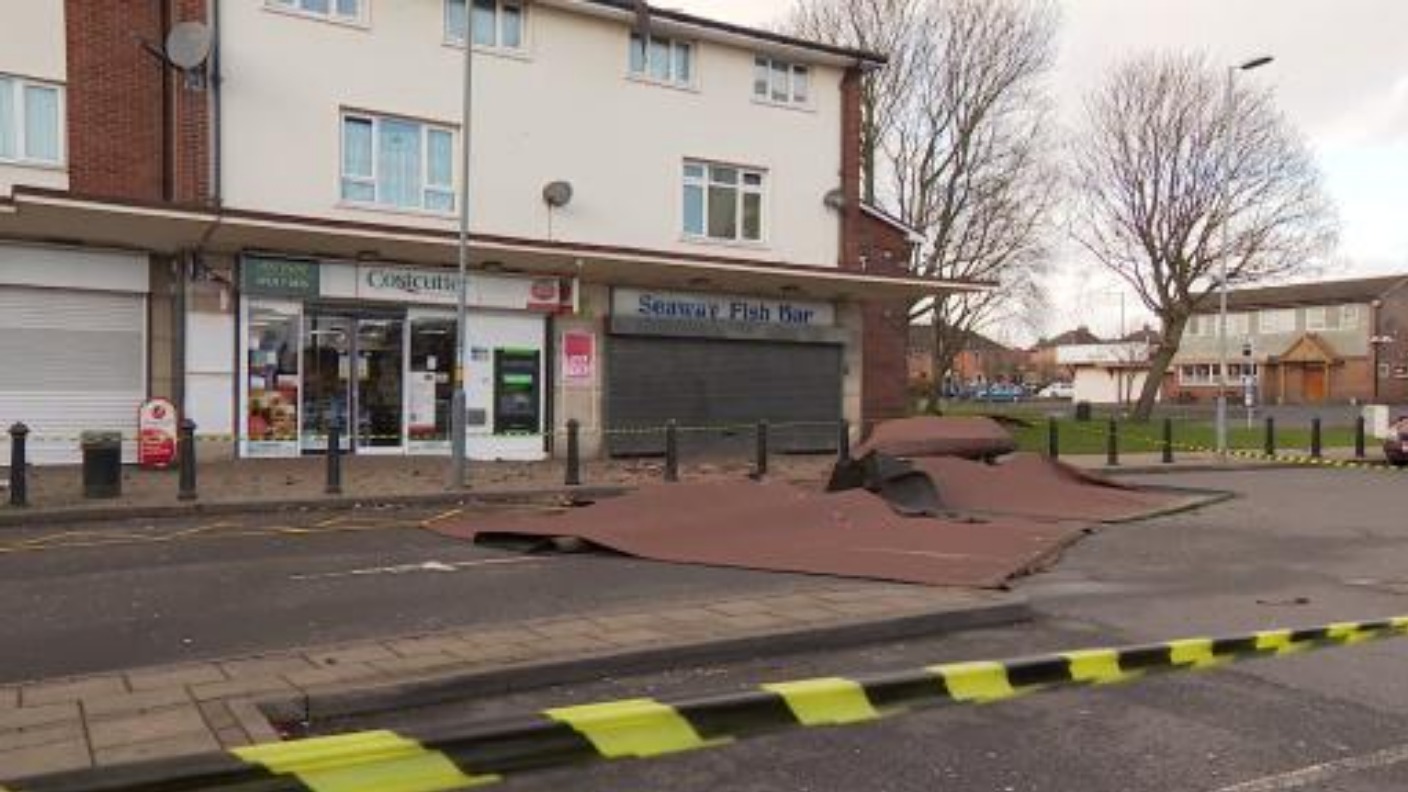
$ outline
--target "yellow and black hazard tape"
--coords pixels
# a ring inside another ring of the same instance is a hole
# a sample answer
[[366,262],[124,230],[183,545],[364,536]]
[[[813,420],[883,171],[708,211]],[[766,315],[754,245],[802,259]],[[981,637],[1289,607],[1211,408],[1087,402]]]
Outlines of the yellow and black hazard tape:
[[1215,668],[1235,661],[1271,657],[1408,635],[1408,616],[1381,621],[1342,623],[1310,628],[1263,631],[1226,638],[1196,638],[1136,647],[1076,651],[1017,660],[955,663],[881,676],[834,677],[762,685],[750,692],[674,702],[638,699],[546,710],[525,718],[437,733],[377,731],[233,749],[227,752],[113,768],[68,773],[10,782],[9,792],[123,792],[205,790],[306,790],[316,792],[435,792],[484,786],[548,768],[616,760],[643,759],[723,746],[743,739],[799,729],[865,724],[924,708],[955,704],[986,704],[1059,688],[1115,684],[1154,674]]

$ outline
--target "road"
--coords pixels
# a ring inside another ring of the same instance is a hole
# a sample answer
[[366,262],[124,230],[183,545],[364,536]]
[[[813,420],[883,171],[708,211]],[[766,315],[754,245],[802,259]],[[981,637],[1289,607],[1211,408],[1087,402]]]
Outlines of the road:
[[[1062,692],[979,708],[935,710],[868,727],[775,737],[690,756],[551,773],[509,785],[508,789],[691,790],[990,790],[1000,792],[1147,790],[1151,792],[1275,792],[1289,789],[1346,792],[1408,788],[1408,640],[1244,664],[1231,670],[1148,680],[1128,686]],[[511,715],[528,709],[634,696],[694,696],[733,690],[756,683],[822,675],[890,671],[949,661],[999,658],[1066,649],[1408,613],[1408,522],[1401,518],[1406,478],[1384,473],[1300,470],[1241,474],[1159,477],[1157,482],[1233,488],[1244,497],[1203,512],[1104,530],[1072,551],[1058,568],[1022,585],[1043,615],[1032,625],[835,653],[763,658],[730,666],[709,666],[421,711],[381,722],[431,724]]]
[[407,508],[337,515],[308,513],[9,530],[0,535],[0,683],[246,654],[267,650],[420,633],[483,623],[535,618],[622,605],[641,598],[702,598],[723,589],[745,595],[794,585],[795,577],[732,570],[673,567],[599,555],[525,556],[476,547],[421,530],[422,523],[444,514]]

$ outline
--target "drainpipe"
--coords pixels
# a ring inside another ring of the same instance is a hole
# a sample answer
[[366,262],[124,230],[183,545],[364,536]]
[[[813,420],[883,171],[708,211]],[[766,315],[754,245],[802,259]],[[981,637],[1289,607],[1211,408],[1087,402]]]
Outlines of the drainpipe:
[[[172,79],[172,70],[164,61],[161,65],[161,97],[162,128],[161,147],[162,166],[161,173],[163,202],[172,202],[175,196],[175,172],[174,162],[177,155],[175,143],[175,126],[176,120],[173,97],[174,83]],[[160,0],[158,7],[160,33],[158,47],[164,47],[172,25],[172,7],[171,0]]]
[[222,157],[222,86],[221,63],[222,44],[221,29],[221,5],[219,0],[208,0],[207,15],[210,21],[213,45],[211,56],[208,65],[208,77],[207,81],[210,105],[210,199],[217,208],[223,206]]

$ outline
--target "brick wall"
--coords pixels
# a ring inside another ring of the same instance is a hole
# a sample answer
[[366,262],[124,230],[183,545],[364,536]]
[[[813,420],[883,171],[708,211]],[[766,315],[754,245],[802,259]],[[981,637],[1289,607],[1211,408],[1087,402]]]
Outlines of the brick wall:
[[[142,201],[174,200],[186,202],[203,200],[208,191],[209,143],[207,100],[205,92],[187,90],[180,73],[168,71],[141,43],[145,41],[159,48],[169,26],[180,21],[205,19],[205,0],[132,0],[120,3],[67,0],[68,130],[71,191],[84,195]],[[166,112],[172,113],[169,138]]]
[[1403,287],[1385,294],[1381,303],[1375,310],[1376,326],[1375,334],[1392,340],[1378,348],[1378,363],[1386,370],[1377,372],[1380,404],[1408,405],[1408,287]]

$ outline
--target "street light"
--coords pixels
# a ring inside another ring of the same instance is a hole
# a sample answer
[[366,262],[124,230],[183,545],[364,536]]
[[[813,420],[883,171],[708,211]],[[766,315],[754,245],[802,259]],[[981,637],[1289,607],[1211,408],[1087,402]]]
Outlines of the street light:
[[461,158],[459,199],[460,203],[459,231],[455,381],[452,399],[451,440],[453,462],[449,486],[453,490],[467,489],[467,416],[468,388],[466,366],[468,351],[467,304],[468,294],[467,283],[469,258],[471,118],[473,80],[472,9],[466,0],[465,7],[462,116],[461,123]]
[[[1219,366],[1216,427],[1218,454],[1225,461],[1228,451],[1228,430],[1227,375],[1229,366],[1227,337],[1228,273],[1228,261],[1232,254],[1230,249],[1228,224],[1225,220],[1222,227],[1223,254],[1220,258],[1219,294],[1220,298],[1219,319]],[[1260,56],[1228,68],[1227,75],[1224,111],[1226,115],[1227,127],[1230,131],[1234,119],[1235,81],[1238,72],[1249,71],[1268,65],[1275,59],[1271,56]],[[1224,176],[1228,180],[1224,188],[1230,192],[1231,183],[1227,173],[1230,169],[1230,137],[1224,141],[1223,155]]]

